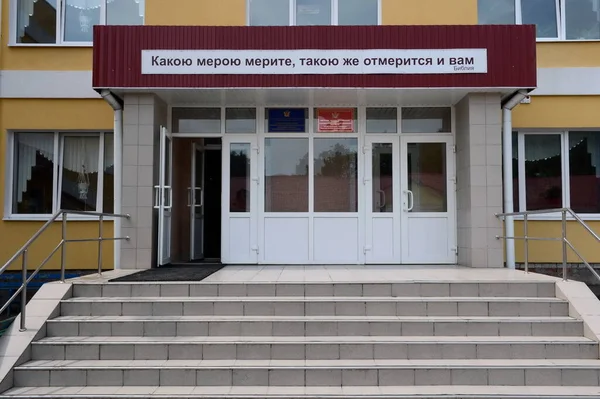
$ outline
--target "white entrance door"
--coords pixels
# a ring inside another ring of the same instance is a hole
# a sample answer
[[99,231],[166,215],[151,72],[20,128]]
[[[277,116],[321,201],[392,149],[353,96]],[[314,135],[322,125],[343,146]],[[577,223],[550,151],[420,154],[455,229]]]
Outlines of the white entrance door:
[[427,137],[423,135],[415,137],[401,137],[401,160],[402,212],[401,228],[402,232],[402,263],[454,264],[456,260],[455,180],[454,157],[451,137]]
[[400,154],[398,137],[375,137],[367,136],[365,143],[365,169],[364,174],[366,206],[366,230],[365,259],[367,263],[399,263],[401,259],[400,216]]
[[204,150],[194,142],[192,149],[191,181],[188,193],[188,201],[190,208],[190,260],[199,260],[204,258],[203,244],[204,224]]
[[167,128],[161,126],[160,133],[160,146],[159,150],[160,154],[159,179],[159,183],[155,188],[154,208],[158,210],[158,247],[157,256],[158,254],[157,264],[160,266],[170,263],[171,257],[170,251],[171,247],[172,199],[172,137]]
[[259,250],[257,229],[258,213],[258,194],[262,189],[261,180],[258,174],[258,157],[259,149],[256,136],[236,136],[234,137],[225,137],[223,141],[223,200],[222,259],[223,263],[257,263]]

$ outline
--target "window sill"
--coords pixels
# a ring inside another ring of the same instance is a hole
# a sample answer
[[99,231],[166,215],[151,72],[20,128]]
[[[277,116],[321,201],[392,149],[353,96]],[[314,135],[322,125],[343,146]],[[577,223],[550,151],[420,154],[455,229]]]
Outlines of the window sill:
[[71,43],[28,43],[13,43],[9,44],[9,47],[20,48],[93,48],[93,42],[82,42],[80,43],[76,42]]
[[[53,215],[12,215],[4,216],[3,221],[13,222],[24,221],[40,221],[47,222]],[[86,221],[95,222],[99,221],[99,217],[79,215],[68,215],[67,221]],[[103,221],[114,221],[115,217],[105,217]],[[62,217],[58,217],[56,221],[57,223],[62,221]]]

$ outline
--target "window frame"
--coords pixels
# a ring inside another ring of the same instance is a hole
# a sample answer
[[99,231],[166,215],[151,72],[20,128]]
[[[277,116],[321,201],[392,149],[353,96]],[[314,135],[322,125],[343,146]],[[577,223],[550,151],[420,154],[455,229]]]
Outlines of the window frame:
[[[600,38],[596,39],[566,39],[566,0],[554,0],[556,9],[557,38],[540,38],[536,36],[536,41],[539,42],[591,42],[600,41]],[[522,16],[522,0],[513,0],[515,5],[515,25],[523,25]]]
[[[570,192],[569,139],[570,132],[598,132],[598,129],[580,129],[574,128],[572,129],[559,130],[547,129],[515,129],[513,133],[517,134],[518,172],[518,179],[519,209],[514,209],[515,212],[522,212],[526,211],[526,193],[525,170],[525,135],[559,135],[561,144],[561,177],[562,191],[561,195],[563,207],[570,208],[571,204]],[[550,221],[555,220],[561,220],[562,215],[556,214],[529,215],[527,220],[546,220]],[[579,213],[578,215],[584,220],[600,220],[600,213]],[[516,216],[515,220],[523,220],[524,216]],[[568,219],[573,219],[570,215],[566,215]]]
[[[6,165],[5,180],[7,189],[5,190],[4,211],[3,220],[8,221],[45,221],[51,218],[60,208],[62,184],[62,175],[64,151],[64,137],[98,137],[99,143],[98,180],[97,185],[96,212],[103,212],[104,170],[105,148],[105,141],[104,139],[106,134],[115,134],[110,130],[97,130],[93,131],[81,130],[76,131],[72,130],[51,131],[30,129],[32,130],[11,130],[7,132]],[[52,201],[52,214],[22,214],[13,212],[13,205],[15,185],[15,159],[16,161],[15,136],[20,133],[24,134],[31,133],[40,133],[53,134],[54,148],[53,146],[54,155],[56,160],[53,164]],[[69,215],[69,219],[74,220],[97,220],[97,217],[82,215]],[[112,220],[112,217],[107,217],[106,220]]]
[[[66,2],[69,0],[57,0],[56,21],[56,39],[54,43],[19,43],[17,38],[18,18],[18,4],[20,0],[9,0],[9,40],[8,45],[18,47],[93,47],[93,41],[85,42],[70,41],[64,40],[65,28],[64,22],[66,14]],[[107,17],[107,0],[101,0],[99,25],[106,25]],[[145,25],[146,13],[144,9],[143,23]]]
[[[331,5],[331,24],[326,26],[339,26],[339,0],[329,0]],[[296,26],[296,0],[287,0],[289,3],[289,16],[288,25],[282,25],[285,26]],[[377,26],[382,25],[382,0],[377,0]],[[255,26],[250,24],[250,0],[246,0],[246,26]]]

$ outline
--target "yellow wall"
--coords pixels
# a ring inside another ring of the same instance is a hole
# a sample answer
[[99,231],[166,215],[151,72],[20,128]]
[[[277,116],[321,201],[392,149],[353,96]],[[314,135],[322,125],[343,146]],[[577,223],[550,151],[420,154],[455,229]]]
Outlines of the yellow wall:
[[596,41],[588,42],[559,42],[545,43],[541,42],[537,44],[537,66],[540,68],[573,67],[596,67],[600,66],[600,42]]
[[[598,244],[590,233],[585,230],[576,222],[567,222],[567,238],[573,245],[578,252],[590,263],[600,263],[600,252]],[[540,241],[530,241],[528,258],[530,263],[558,263],[562,262],[562,246],[560,242]],[[528,237],[560,238],[562,235],[562,223],[559,221],[528,221]],[[515,246],[516,258],[517,262],[524,262],[524,245],[523,241],[516,241]],[[515,236],[524,236],[522,221],[515,221]],[[575,253],[568,248],[568,262],[578,263],[581,262]],[[591,221],[586,223],[598,234],[600,234],[600,221]]]
[[146,0],[146,10],[145,25],[190,25],[213,26],[242,26],[246,25],[246,0],[150,0]]
[[477,0],[382,0],[382,25],[468,25],[477,24]]
[[600,96],[531,96],[531,104],[521,104],[516,107],[513,112],[513,126],[515,129],[524,128],[596,128],[600,130]]
[[[64,100],[2,99],[0,103],[0,154],[6,154],[7,137],[5,132],[12,129],[73,130],[113,130],[113,110],[102,100]],[[39,221],[8,221],[0,220],[0,266],[5,263],[45,222]],[[70,243],[67,247],[67,260],[72,269],[93,269],[97,267],[97,243]],[[60,240],[61,234],[61,223],[56,223],[38,239],[29,252],[29,268],[35,268],[53,250]],[[98,222],[69,222],[67,232],[67,238],[90,238],[98,236]],[[103,268],[112,268],[113,264],[112,242],[105,242],[103,250]],[[5,187],[5,162],[0,162],[0,187]],[[104,237],[113,237],[112,222],[106,222],[104,226]],[[45,268],[56,268],[60,266],[58,253]],[[4,204],[5,190],[0,190],[0,204]],[[20,263],[16,262],[12,268],[20,268]]]

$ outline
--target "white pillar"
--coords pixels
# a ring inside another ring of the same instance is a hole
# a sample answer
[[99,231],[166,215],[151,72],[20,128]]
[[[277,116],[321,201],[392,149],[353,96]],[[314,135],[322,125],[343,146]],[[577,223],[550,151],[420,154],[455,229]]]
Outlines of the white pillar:
[[[513,193],[512,143],[512,110],[505,107],[503,110],[503,138],[502,142],[503,164],[503,181],[504,213],[509,213],[514,212]],[[506,266],[510,269],[515,269],[515,244],[513,239],[505,239]],[[505,237],[514,237],[514,217],[508,216],[504,219],[505,233]]]
[[[114,175],[114,214],[122,214],[122,163],[123,112],[122,108],[114,110],[114,159],[113,163]],[[121,240],[114,240],[114,269],[121,269]],[[114,228],[114,237],[122,237],[122,218],[115,218],[113,226]]]

